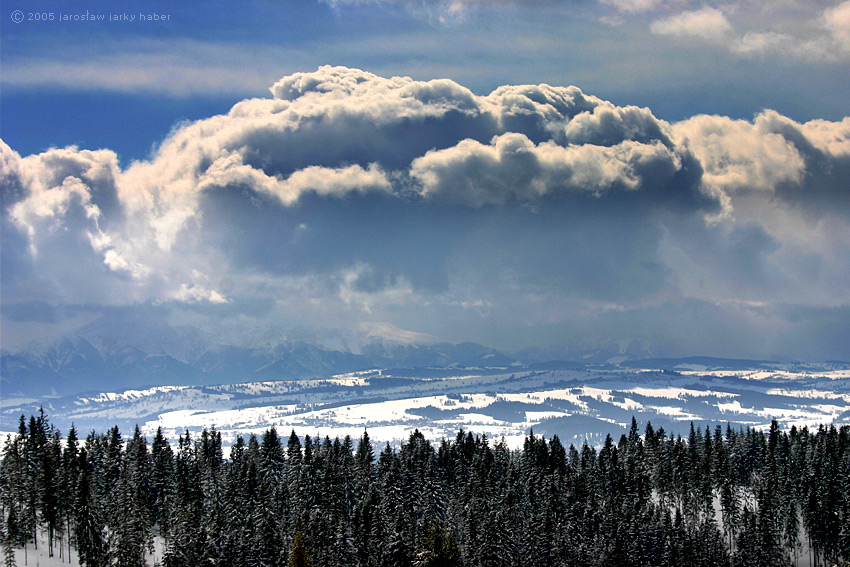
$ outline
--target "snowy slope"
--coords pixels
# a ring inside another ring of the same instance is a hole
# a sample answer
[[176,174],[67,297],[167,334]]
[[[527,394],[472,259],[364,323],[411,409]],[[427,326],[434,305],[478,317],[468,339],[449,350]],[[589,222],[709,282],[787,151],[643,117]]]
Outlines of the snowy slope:
[[185,430],[195,431],[215,426],[229,443],[239,434],[260,433],[273,425],[286,434],[293,428],[301,434],[358,437],[365,427],[377,441],[400,441],[417,427],[430,438],[453,437],[460,428],[518,442],[530,429],[548,436],[556,434],[569,443],[600,442],[607,433],[617,436],[624,432],[632,416],[673,433],[686,433],[690,422],[764,427],[776,418],[784,427],[850,422],[850,370],[843,368],[814,373],[759,369],[673,372],[632,369],[528,370],[478,372],[468,369],[453,373],[446,370],[423,377],[410,376],[410,371],[374,370],[353,372],[322,379],[268,381],[212,386],[167,386],[58,398],[24,399],[19,403],[3,403],[0,429],[15,430],[18,416],[36,411],[42,403],[52,422],[65,431],[73,422],[80,431],[103,430],[116,423],[125,432],[138,423],[149,437],[160,426],[172,440]]

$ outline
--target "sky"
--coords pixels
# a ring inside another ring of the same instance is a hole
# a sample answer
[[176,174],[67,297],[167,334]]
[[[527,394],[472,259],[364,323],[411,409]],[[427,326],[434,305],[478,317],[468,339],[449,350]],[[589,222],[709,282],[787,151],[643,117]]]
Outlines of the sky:
[[157,313],[172,322],[210,329],[263,328],[339,330],[377,340],[476,342],[511,352],[527,347],[640,340],[660,354],[820,360],[850,357],[850,1],[530,0],[110,0],[6,0],[0,9],[0,188],[2,215],[0,278],[0,347],[11,350],[108,314]]

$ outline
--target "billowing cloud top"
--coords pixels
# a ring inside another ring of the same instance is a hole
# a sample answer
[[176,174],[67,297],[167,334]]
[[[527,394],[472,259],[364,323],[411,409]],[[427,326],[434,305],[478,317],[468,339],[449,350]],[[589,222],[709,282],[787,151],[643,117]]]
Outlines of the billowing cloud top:
[[[285,77],[271,87],[272,98],[243,100],[225,114],[178,126],[149,159],[121,168],[114,152],[66,147],[23,158],[0,142],[3,225],[3,301],[5,305],[98,306],[179,305],[208,317],[275,317],[292,323],[357,328],[389,327],[452,340],[472,339],[505,347],[557,341],[582,329],[674,339],[684,349],[720,354],[769,354],[825,320],[847,327],[850,226],[850,121],[798,123],[768,110],[749,121],[700,115],[674,124],[657,119],[648,108],[617,106],[574,88],[543,85],[504,86],[483,97],[450,80],[415,81],[405,77],[386,78],[348,67],[326,67]],[[801,355],[850,355],[845,347],[803,345]],[[701,330],[691,338],[681,334],[690,324]]]

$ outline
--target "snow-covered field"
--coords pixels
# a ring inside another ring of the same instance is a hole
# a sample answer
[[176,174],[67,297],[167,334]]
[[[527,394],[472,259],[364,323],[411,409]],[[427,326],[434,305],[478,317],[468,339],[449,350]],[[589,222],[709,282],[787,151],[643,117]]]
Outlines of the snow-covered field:
[[619,437],[634,415],[642,426],[648,421],[673,433],[686,433],[692,420],[702,426],[727,423],[764,428],[774,418],[784,427],[850,423],[850,370],[829,368],[817,373],[784,368],[716,371],[687,369],[681,372],[619,369],[540,370],[514,369],[476,373],[466,369],[455,374],[417,378],[378,370],[354,373],[313,380],[273,381],[207,387],[169,386],[55,399],[30,400],[2,407],[2,429],[13,431],[18,416],[36,411],[42,403],[52,422],[64,431],[74,422],[81,435],[117,425],[127,434],[137,423],[150,438],[159,426],[171,440],[184,432],[216,427],[226,443],[232,443],[238,435],[260,434],[272,425],[285,435],[293,428],[299,435],[360,437],[365,427],[374,441],[399,442],[417,428],[432,440],[455,436],[459,428],[518,444],[530,430],[577,444],[584,442],[599,443],[607,433]]

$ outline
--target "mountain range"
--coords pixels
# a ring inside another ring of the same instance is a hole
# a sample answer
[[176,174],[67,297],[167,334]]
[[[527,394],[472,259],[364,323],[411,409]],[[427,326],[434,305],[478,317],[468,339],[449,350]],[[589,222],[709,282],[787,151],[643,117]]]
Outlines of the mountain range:
[[283,337],[270,343],[267,339],[253,346],[223,344],[212,339],[199,329],[182,326],[175,327],[156,319],[121,320],[117,318],[104,317],[70,332],[51,339],[34,341],[13,352],[3,352],[0,358],[0,385],[4,397],[15,396],[66,395],[88,391],[116,390],[157,385],[186,385],[195,386],[317,377],[375,368],[436,367],[504,367],[515,364],[516,360],[488,347],[473,343],[407,344],[373,337],[356,352],[332,349],[322,345]]
[[343,373],[382,368],[421,377],[467,368],[480,372],[514,369],[575,369],[589,365],[641,369],[704,369],[775,368],[779,362],[727,359],[706,357],[656,358],[667,351],[663,346],[638,338],[593,341],[589,339],[540,348],[529,348],[509,354],[472,342],[455,344],[385,338],[371,334],[358,337],[337,337],[332,340],[304,333],[287,335],[279,329],[268,329],[250,336],[230,334],[214,333],[190,326],[173,326],[159,318],[105,316],[61,336],[32,342],[12,352],[4,351],[0,357],[0,393],[3,397],[56,395],[62,396],[86,392],[116,391],[153,386],[202,386],[325,377]]

